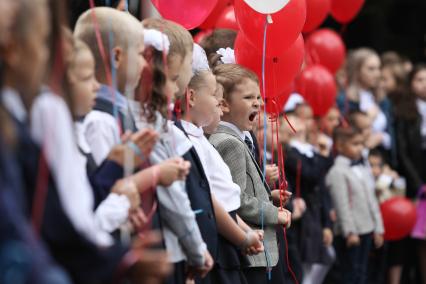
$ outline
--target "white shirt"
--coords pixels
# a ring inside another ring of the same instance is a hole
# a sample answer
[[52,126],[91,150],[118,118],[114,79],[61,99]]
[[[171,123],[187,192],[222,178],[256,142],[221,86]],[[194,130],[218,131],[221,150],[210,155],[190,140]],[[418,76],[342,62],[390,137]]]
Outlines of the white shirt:
[[[418,111],[422,119],[421,122],[421,136],[424,137],[426,137],[426,101],[419,99],[417,99],[416,102]],[[424,139],[426,138],[422,138]]]
[[[129,199],[124,195],[119,195],[114,193],[110,193],[105,200],[102,201],[96,209],[95,213],[96,221],[99,227],[103,230],[110,233],[118,229],[127,221],[128,217],[128,213],[131,205]],[[77,143],[81,150],[88,154],[91,152],[88,144],[85,138],[84,134],[85,128],[84,124],[80,122],[76,122],[75,127],[77,139]],[[87,162],[86,157],[79,152],[84,161]],[[81,166],[85,167],[85,164]]]
[[97,165],[100,165],[102,162],[108,155],[111,149],[116,145],[121,143],[120,137],[120,133],[118,123],[114,117],[107,113],[102,111],[92,110],[86,117],[84,121],[84,134],[87,142],[90,147],[93,157]]
[[108,233],[101,229],[93,210],[94,199],[92,190],[89,183],[86,171],[86,161],[82,154],[78,150],[74,133],[72,120],[70,112],[63,99],[59,96],[49,93],[44,93],[38,96],[34,102],[31,113],[31,130],[33,138],[37,143],[43,147],[49,167],[55,180],[57,187],[60,201],[65,213],[77,231],[78,231],[94,243],[100,246],[108,246],[113,243],[113,239]]
[[218,201],[228,212],[236,210],[240,207],[240,197],[241,189],[237,184],[233,182],[231,173],[229,168],[215,148],[207,139],[204,135],[203,129],[189,122],[181,120],[182,125],[187,133],[199,157],[204,169],[212,193]]
[[289,143],[289,145],[293,148],[294,148],[301,154],[309,158],[313,158],[314,156],[314,148],[311,144],[307,143],[303,143],[299,141],[295,140],[291,140]]
[[367,113],[370,109],[375,108],[378,110],[377,116],[372,123],[372,128],[373,132],[377,133],[381,133],[383,136],[382,145],[387,149],[391,149],[391,139],[390,135],[386,132],[387,124],[387,119],[385,115],[375,101],[372,93],[368,91],[362,90],[360,92],[360,110]]

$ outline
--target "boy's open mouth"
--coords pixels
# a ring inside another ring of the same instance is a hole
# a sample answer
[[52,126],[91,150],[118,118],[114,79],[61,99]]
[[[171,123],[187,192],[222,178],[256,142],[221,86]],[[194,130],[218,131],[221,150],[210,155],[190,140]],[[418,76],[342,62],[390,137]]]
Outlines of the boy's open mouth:
[[253,112],[249,115],[249,119],[252,123],[256,117],[258,113],[257,112]]

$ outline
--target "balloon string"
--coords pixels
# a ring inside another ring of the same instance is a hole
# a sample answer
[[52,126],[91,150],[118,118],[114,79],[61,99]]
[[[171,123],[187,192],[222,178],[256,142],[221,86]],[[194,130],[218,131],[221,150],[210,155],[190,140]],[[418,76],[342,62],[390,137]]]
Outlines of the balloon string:
[[[109,86],[109,90],[111,94],[113,107],[113,114],[117,122],[120,134],[124,132],[121,126],[121,122],[116,107],[115,99],[116,100],[115,84],[112,80],[117,81],[111,77],[115,76],[115,70],[114,72],[110,69],[113,68],[113,56],[111,53],[111,67],[108,66],[108,59],[106,53],[105,48],[103,44],[99,25],[96,14],[94,10],[95,6],[94,0],[89,0],[91,12],[92,19],[95,31],[95,35],[97,44],[102,60],[104,66],[104,70],[108,86]],[[109,39],[109,45],[112,45],[112,38],[113,36],[112,31],[110,28]],[[111,21],[110,24],[111,26]]]
[[283,114],[286,121],[289,126],[295,135],[297,132],[290,122],[286,114],[285,113]]
[[[263,39],[262,65],[262,90],[264,102],[266,97],[265,78],[265,73],[266,51],[266,42],[267,34],[268,20],[268,16],[266,16],[265,19]],[[264,112],[264,128],[263,155],[263,183],[265,183],[266,169],[267,160],[266,153],[266,149],[267,143],[266,139],[267,133],[267,115],[265,110]],[[269,255],[266,246],[265,247],[265,253],[267,265],[267,269],[268,279],[271,280],[271,267],[268,255]],[[263,209],[262,211],[261,221],[263,225]]]
[[283,228],[284,232],[283,235],[284,233],[285,246],[286,244],[285,249],[286,257],[287,267],[294,281],[294,283],[299,284],[299,283],[293,270],[292,270],[289,258],[288,242],[287,237],[286,231],[286,227],[284,224]]

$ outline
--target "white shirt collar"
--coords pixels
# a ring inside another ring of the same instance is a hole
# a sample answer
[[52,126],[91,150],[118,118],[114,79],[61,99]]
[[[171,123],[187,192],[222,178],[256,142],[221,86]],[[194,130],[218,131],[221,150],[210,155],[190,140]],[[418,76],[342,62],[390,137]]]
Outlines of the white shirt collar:
[[2,89],[1,96],[2,102],[4,106],[15,118],[21,122],[25,122],[27,118],[27,112],[25,108],[21,98],[17,92],[13,89],[6,87]]
[[289,145],[297,150],[303,155],[309,158],[312,158],[314,155],[314,148],[311,144],[305,143],[295,140],[291,140],[289,144]]
[[220,121],[220,125],[222,125],[232,129],[232,130],[236,132],[241,139],[243,141],[244,141],[246,136],[244,132],[239,129],[238,127],[231,123],[224,121]]
[[189,135],[197,137],[202,137],[204,134],[204,132],[202,128],[200,127],[198,127],[194,124],[190,122],[183,120],[181,120],[182,125],[185,130],[187,133]]

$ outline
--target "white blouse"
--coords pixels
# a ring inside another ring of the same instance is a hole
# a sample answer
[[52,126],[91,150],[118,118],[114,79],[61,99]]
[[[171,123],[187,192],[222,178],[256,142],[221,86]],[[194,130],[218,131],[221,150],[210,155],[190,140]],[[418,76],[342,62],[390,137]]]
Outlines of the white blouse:
[[241,189],[237,184],[233,182],[231,173],[228,166],[214,147],[203,134],[203,129],[189,122],[181,120],[182,124],[190,139],[193,144],[203,166],[212,193],[219,202],[228,212],[236,210],[240,207],[240,197]]
[[78,150],[73,129],[73,124],[70,112],[62,97],[46,92],[37,97],[33,105],[31,112],[31,130],[33,138],[45,151],[47,162],[54,178],[57,186],[60,201],[66,214],[77,231],[99,246],[108,246],[112,244],[113,240],[111,236],[101,228],[93,211],[94,201],[93,193],[86,172],[86,159]]
[[368,112],[371,108],[377,108],[378,112],[376,117],[372,123],[372,129],[374,133],[382,133],[383,137],[382,145],[387,149],[391,149],[391,139],[390,135],[386,132],[387,124],[388,124],[386,116],[380,108],[375,101],[373,94],[369,91],[361,90],[360,93],[360,110],[364,112]]

